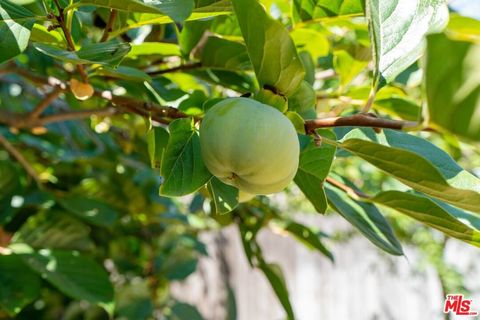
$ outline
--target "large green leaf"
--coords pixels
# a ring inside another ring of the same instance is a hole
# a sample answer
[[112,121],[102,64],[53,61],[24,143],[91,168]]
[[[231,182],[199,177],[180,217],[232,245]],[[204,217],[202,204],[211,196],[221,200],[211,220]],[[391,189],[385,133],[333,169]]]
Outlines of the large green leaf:
[[94,225],[103,226],[112,226],[116,221],[118,215],[116,210],[108,204],[93,198],[86,197],[85,195],[80,195],[73,194],[57,198],[58,203],[69,212],[83,220]]
[[354,200],[341,190],[327,185],[325,189],[330,206],[341,215],[355,227],[368,239],[379,248],[393,255],[403,255],[403,250],[400,243],[395,236],[390,225],[377,208],[372,204],[362,202]]
[[451,40],[442,34],[428,36],[428,41],[426,75],[426,87],[428,100],[429,120],[432,126],[444,128],[456,134],[476,140],[480,139],[480,65],[479,61],[480,51],[480,44]]
[[193,306],[189,304],[180,302],[177,302],[172,306],[171,311],[172,313],[168,316],[167,320],[202,320],[204,319],[197,309]]
[[232,186],[225,184],[215,177],[211,177],[213,178],[207,183],[208,190],[212,198],[212,202],[214,207],[214,211],[218,214],[222,214],[230,212],[235,209],[238,205],[239,195],[239,190]]
[[340,147],[351,152],[369,162],[380,169],[393,176],[405,184],[416,190],[424,193],[464,209],[474,212],[480,213],[480,193],[473,191],[454,187],[449,184],[438,170],[429,161],[413,152],[397,148],[392,148],[375,143],[358,139],[349,139],[340,145]]
[[[329,173],[334,157],[336,149],[335,147],[324,143],[320,147],[316,146],[314,142],[310,141],[306,148],[301,152],[299,166],[297,173],[294,180],[297,185],[314,207],[317,212],[321,213],[325,213],[327,206],[327,201],[323,187],[323,182]],[[317,130],[318,133],[330,139],[335,139],[335,135],[330,130]]]
[[480,192],[480,179],[462,168],[455,162],[450,155],[427,140],[416,136],[399,131],[386,129],[380,134],[376,134],[373,130],[364,128],[365,129],[355,129],[348,133],[343,139],[357,138],[372,141],[380,144],[413,152],[431,162],[447,181],[451,185],[457,188],[466,189]]
[[169,133],[162,127],[152,127],[147,134],[148,151],[151,163],[152,168],[160,169],[164,152],[168,143],[169,137]]
[[416,190],[470,211],[480,213],[480,184],[479,179],[461,168],[449,155],[426,140],[391,130],[384,130],[384,135],[377,135],[371,130],[361,130],[357,129],[345,136],[341,147],[357,155]]
[[25,265],[21,258],[13,254],[11,255],[0,255],[0,308],[8,312],[12,317],[21,311],[23,307],[24,307],[33,301],[40,293],[40,278]]
[[217,37],[209,37],[206,42],[201,55],[201,60],[202,66],[222,69],[231,70],[240,70],[251,69],[251,65],[245,45],[232,41]]
[[0,53],[0,63],[16,56],[22,52],[27,48],[33,25],[35,21],[35,14],[31,12],[23,7],[6,0],[2,0],[0,3],[0,32],[1,36]]
[[44,211],[28,218],[28,219],[14,235],[12,239],[12,243],[24,243],[34,248],[43,249],[61,249],[80,250],[84,251],[93,249],[94,245],[89,236],[90,232],[90,228],[76,219],[67,214],[54,211]]
[[[387,191],[379,194],[372,198],[371,201],[388,207],[394,209],[411,217],[450,236],[472,244],[476,246],[480,246],[480,233],[477,229],[479,225],[479,219],[463,211],[445,204],[442,205],[424,196],[411,193],[396,191]],[[466,221],[466,223],[461,222],[461,220]],[[474,221],[472,224],[469,220]]]
[[327,17],[332,17],[346,15],[354,15],[363,14],[363,0],[293,0],[293,15],[302,21],[306,21],[324,18]]
[[54,58],[76,64],[97,64],[108,65],[114,67],[118,65],[125,55],[131,50],[130,44],[113,41],[109,41],[109,42],[90,44],[83,47],[79,50],[75,52],[61,49],[53,46],[41,43],[35,43],[34,47],[39,51]]
[[289,295],[285,280],[282,271],[278,265],[271,263],[267,263],[262,259],[259,263],[258,267],[260,268],[267,278],[279,300],[287,314],[287,320],[294,320],[295,318],[291,304],[289,299]]
[[175,120],[169,126],[170,132],[170,138],[163,157],[161,169],[161,174],[164,180],[160,188],[160,194],[167,196],[179,196],[188,194],[194,192],[206,183],[212,176],[205,166],[202,159],[200,149],[200,141],[192,119],[187,118]]
[[135,59],[144,56],[149,56],[154,55],[162,57],[163,56],[180,56],[180,51],[177,45],[171,43],[153,42],[145,42],[138,44],[132,44],[131,50],[126,57]]
[[75,299],[84,300],[89,302],[106,306],[113,303],[114,290],[112,285],[109,280],[108,275],[104,269],[91,259],[73,252],[56,250],[41,250],[37,252],[25,252],[21,253],[22,258],[28,266],[65,294]]
[[248,52],[251,61],[258,80],[261,85],[267,85],[273,87],[281,94],[288,96],[293,94],[303,79],[305,73],[294,44],[288,32],[280,22],[275,20],[267,14],[262,5],[256,0],[232,0],[233,4]]
[[111,0],[80,0],[75,2],[73,6],[89,6],[91,5],[100,7],[104,7],[108,8],[122,11],[135,12],[150,13],[159,14],[163,14],[165,13],[154,5],[152,5],[155,1],[128,0],[113,1]]
[[394,0],[390,1],[372,0],[367,0],[366,3],[367,10],[366,11],[370,26],[373,54],[375,62],[376,85],[381,86],[392,81],[399,74],[419,58],[422,54],[424,47],[424,39],[427,34],[441,31],[446,25],[448,21],[448,8],[445,0],[420,0],[408,1]]
[[287,221],[279,220],[281,221],[276,221],[276,225],[293,236],[299,241],[306,245],[308,248],[317,250],[323,254],[327,257],[333,262],[334,260],[333,254],[327,249],[320,239],[319,233],[318,234],[308,227],[299,223],[291,221]]

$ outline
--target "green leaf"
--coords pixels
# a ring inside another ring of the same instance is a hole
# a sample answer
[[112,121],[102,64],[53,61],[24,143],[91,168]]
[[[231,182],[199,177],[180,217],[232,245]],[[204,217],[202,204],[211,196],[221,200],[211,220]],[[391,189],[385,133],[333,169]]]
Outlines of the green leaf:
[[[120,11],[135,12],[147,13],[162,14],[166,14],[158,7],[152,4],[156,2],[151,0],[145,2],[137,0],[123,0],[119,1],[103,0],[80,0],[73,4],[76,6],[90,6],[90,5],[118,10]],[[171,0],[166,2],[169,3]]]
[[393,255],[403,255],[403,251],[401,245],[395,236],[390,225],[377,208],[372,204],[357,201],[351,198],[344,192],[336,188],[326,185],[325,189],[328,199],[329,205],[355,227],[368,239],[379,248]]
[[295,128],[297,132],[301,134],[305,134],[305,124],[303,118],[297,112],[291,111],[289,111],[285,114],[290,121],[291,121]]
[[313,29],[299,28],[295,28],[290,34],[296,46],[298,51],[306,51],[310,53],[314,59],[328,55],[330,47],[328,39],[326,35],[318,31]]
[[225,184],[215,177],[211,177],[213,178],[208,182],[207,186],[209,192],[212,197],[212,202],[214,206],[213,210],[218,214],[224,214],[232,211],[238,206],[239,196],[239,190],[232,186]]
[[448,26],[446,32],[450,37],[456,40],[465,41],[469,41],[479,43],[480,41],[480,21],[476,19],[467,17],[461,16],[457,14],[451,14]]
[[233,4],[248,52],[251,61],[258,80],[261,85],[267,85],[277,89],[280,94],[287,96],[293,94],[303,79],[305,73],[301,62],[296,51],[295,46],[288,32],[279,21],[277,21],[270,17],[260,3],[256,0],[232,0]]
[[469,211],[480,213],[480,194],[474,191],[458,188],[450,185],[438,169],[429,161],[416,153],[408,150],[395,147],[390,147],[368,141],[354,138],[344,141],[339,147],[349,151],[367,161],[378,168],[395,177],[400,181],[416,190]]
[[66,214],[55,211],[44,211],[30,217],[28,219],[14,235],[12,239],[12,243],[24,243],[34,248],[42,249],[46,248],[51,249],[65,249],[86,251],[94,249],[94,243],[89,239],[90,228],[76,219]]
[[90,75],[91,77],[96,75],[127,80],[141,82],[145,81],[150,82],[152,81],[151,77],[146,73],[136,68],[121,66],[114,68],[103,66],[94,71],[94,73]]
[[267,278],[280,302],[287,314],[287,319],[294,320],[295,318],[291,304],[289,299],[289,295],[285,280],[282,271],[278,265],[271,263],[267,263],[262,260],[259,263],[258,267],[260,268]]
[[57,198],[57,202],[66,210],[83,220],[94,225],[108,227],[113,226],[117,219],[118,215],[116,210],[106,203],[93,198],[86,197],[85,195],[79,195],[73,194]]
[[30,304],[33,300],[39,296],[40,292],[40,278],[25,265],[21,258],[16,255],[12,254],[10,255],[0,255],[0,307],[7,312],[12,317],[19,313],[26,305]]
[[153,127],[147,132],[147,137],[148,151],[151,163],[151,167],[159,169],[161,168],[162,158],[168,143],[169,139],[169,133],[162,127]]
[[178,39],[182,54],[184,57],[188,58],[193,49],[199,44],[199,42],[207,29],[211,26],[213,20],[197,20],[193,21],[186,21],[181,32]]
[[247,70],[252,68],[246,48],[243,44],[217,37],[209,37],[206,42],[201,55],[201,60],[202,66],[222,69],[231,70]]
[[[450,40],[445,35],[440,34],[428,36],[427,63],[425,71],[426,77],[426,88],[428,101],[429,119],[431,125],[438,128],[447,130],[458,135],[472,139],[476,142],[480,137],[480,65],[477,60],[480,55],[480,44],[475,44],[468,42]],[[442,52],[441,56],[437,52]]]
[[189,304],[180,302],[176,302],[173,306],[171,312],[172,310],[172,314],[168,317],[168,320],[202,320],[204,319],[199,312],[195,307]]
[[49,30],[44,26],[40,24],[35,23],[31,31],[30,41],[56,45],[61,47],[65,45],[65,41],[63,35],[59,31],[55,30]]
[[424,39],[427,34],[441,31],[446,25],[448,21],[448,8],[445,0],[417,0],[413,3],[399,0],[386,1],[376,0],[367,0],[366,3],[367,10],[366,11],[370,26],[370,33],[372,41],[372,47],[375,64],[375,82],[374,86],[378,88],[394,80],[397,76],[414,62],[422,55],[424,47]]
[[130,45],[127,43],[120,43],[113,40],[112,41],[101,43],[97,43],[86,45],[79,50],[75,52],[61,49],[56,47],[41,43],[35,43],[34,47],[39,51],[54,58],[76,64],[97,64],[108,65],[114,67],[118,65],[123,58],[130,50]]
[[344,86],[348,85],[357,75],[367,67],[369,61],[362,61],[354,59],[347,51],[343,50],[339,50],[334,52],[334,57],[333,61],[334,67],[340,79],[340,85]]
[[21,53],[27,48],[33,25],[35,21],[35,14],[23,7],[6,0],[2,0],[0,3],[0,29],[1,39],[0,62],[1,63],[14,57]]
[[91,259],[74,252],[55,250],[41,250],[37,252],[27,253],[21,253],[22,258],[29,267],[36,272],[66,295],[78,300],[85,300],[91,303],[103,305],[109,305],[113,304],[114,290],[104,269]]
[[191,15],[194,8],[194,0],[144,0],[144,2],[149,4],[157,8],[170,17],[173,21],[178,22],[182,22],[188,18]]
[[[323,143],[320,147],[316,146],[314,142],[310,141],[306,148],[300,153],[300,160],[298,170],[294,180],[297,185],[314,207],[317,212],[321,213],[325,213],[327,206],[327,201],[323,187],[323,183],[329,172],[334,158],[336,147]],[[330,130],[316,130],[319,134],[334,140],[335,136]]]
[[[478,218],[451,206],[445,204],[441,205],[439,203],[424,196],[405,192],[395,191],[386,191],[375,196],[371,201],[380,204],[398,211],[415,219],[452,237],[480,247],[480,233],[476,227],[478,227]],[[477,226],[467,225],[459,220],[468,221],[467,217],[475,219]]]
[[319,235],[306,226],[292,221],[278,221],[276,224],[282,229],[292,235],[298,240],[308,247],[308,248],[317,250],[322,253],[327,257],[334,263],[334,258],[332,253],[325,246],[321,241]]
[[164,180],[160,188],[160,194],[166,196],[182,196],[194,192],[206,183],[212,176],[205,166],[201,155],[199,138],[194,126],[193,120],[188,118],[178,119],[172,122],[169,127],[170,131],[170,138],[164,154],[161,169],[161,174]]
[[144,56],[150,56],[155,55],[168,57],[166,56],[180,56],[180,51],[178,46],[174,44],[169,43],[153,42],[146,42],[138,44],[132,44],[130,52],[125,57],[135,59]]
[[290,111],[294,111],[302,114],[311,110],[315,113],[316,98],[316,94],[311,84],[304,80],[298,88],[293,95],[288,98],[288,108]]
[[293,15],[302,21],[307,21],[329,17],[333,17],[347,15],[358,15],[363,14],[363,1],[359,0],[293,0]]

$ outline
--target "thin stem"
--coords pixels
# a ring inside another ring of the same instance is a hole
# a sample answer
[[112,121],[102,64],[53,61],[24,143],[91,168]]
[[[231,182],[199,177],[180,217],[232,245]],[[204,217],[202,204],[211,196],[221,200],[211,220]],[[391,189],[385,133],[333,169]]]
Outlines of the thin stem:
[[38,126],[42,126],[50,123],[66,121],[71,120],[77,120],[81,119],[88,118],[93,115],[102,116],[108,116],[112,115],[116,113],[116,109],[111,107],[95,109],[88,110],[74,111],[56,114],[40,118],[38,120],[35,124]]
[[370,196],[360,191],[354,189],[341,182],[330,177],[326,177],[326,182],[337,188],[342,190],[354,199],[358,200],[361,199],[367,199],[371,198]]
[[43,111],[47,109],[50,104],[63,92],[63,89],[59,87],[55,87],[53,91],[46,96],[43,100],[39,102],[31,113],[30,112],[29,118],[33,119],[39,117]]
[[104,32],[100,41],[100,42],[104,42],[108,40],[109,36],[109,34],[113,29],[113,25],[114,25],[117,14],[117,10],[113,9],[111,9],[109,19],[104,30]]
[[166,69],[157,70],[157,71],[148,72],[149,75],[152,76],[175,72],[182,71],[190,70],[199,68],[203,65],[199,62],[197,63],[187,64],[174,67]]
[[412,127],[418,126],[418,123],[409,121],[393,120],[389,119],[377,118],[368,114],[359,113],[351,116],[339,117],[335,117],[319,119],[307,120],[305,122],[305,129],[307,133],[311,133],[313,131],[318,128],[338,127],[345,126],[367,127],[378,128],[384,128],[397,130],[401,130]]
[[30,164],[18,150],[7,140],[4,136],[0,135],[0,143],[7,151],[12,157],[16,159],[25,170],[28,174],[35,181],[38,186],[39,186],[43,185],[37,173]]
[[[64,10],[61,6],[59,2],[59,0],[54,0],[54,2],[59,12],[59,15],[55,17],[57,21],[65,36],[65,38],[67,42],[68,49],[71,51],[76,51],[74,42],[70,32],[66,25],[65,21]],[[77,68],[78,70],[83,82],[88,84],[88,77],[83,65],[79,64],[78,63]]]

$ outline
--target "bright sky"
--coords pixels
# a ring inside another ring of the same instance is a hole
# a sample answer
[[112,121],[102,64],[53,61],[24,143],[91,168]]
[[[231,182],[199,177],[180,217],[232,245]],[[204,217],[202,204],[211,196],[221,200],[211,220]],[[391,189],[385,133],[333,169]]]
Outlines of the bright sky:
[[462,15],[474,18],[480,20],[480,0],[450,0],[449,2],[449,6],[456,11],[457,11]]

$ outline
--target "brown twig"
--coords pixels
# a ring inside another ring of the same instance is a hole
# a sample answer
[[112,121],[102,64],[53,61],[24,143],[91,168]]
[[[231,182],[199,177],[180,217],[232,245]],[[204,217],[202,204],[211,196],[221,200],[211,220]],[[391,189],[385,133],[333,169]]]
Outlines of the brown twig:
[[113,29],[113,25],[114,25],[117,14],[117,10],[113,9],[111,9],[109,19],[105,27],[104,32],[100,41],[100,42],[104,42],[108,40],[109,36],[109,34]]
[[16,159],[25,170],[28,174],[36,182],[39,187],[42,183],[37,173],[30,164],[18,150],[7,140],[4,136],[0,135],[0,143],[7,151],[12,157]]
[[400,130],[411,127],[410,128],[418,126],[417,122],[406,121],[386,119],[374,117],[368,114],[360,113],[354,115],[342,117],[335,117],[319,119],[305,120],[305,129],[308,134],[314,131],[314,129],[321,128],[348,126],[362,127],[383,128],[389,129]]
[[[65,20],[64,11],[59,2],[59,0],[54,0],[54,2],[59,12],[59,15],[55,17],[57,21],[65,36],[65,38],[67,42],[68,49],[73,52],[76,51],[74,42],[70,32],[66,25]],[[83,65],[79,64],[78,63],[77,68],[78,70],[83,82],[88,84],[88,76],[85,70]]]
[[61,87],[55,87],[53,91],[47,95],[46,95],[44,99],[39,102],[34,109],[29,115],[30,120],[31,119],[38,118],[44,110],[46,110],[51,103],[64,91]]
[[40,118],[35,122],[30,125],[34,127],[37,126],[43,126],[50,123],[67,121],[70,120],[77,120],[87,118],[94,115],[99,116],[109,116],[114,114],[118,111],[112,107],[107,107],[105,108],[93,109],[87,110],[73,111],[51,115],[44,117]]
[[346,193],[351,197],[355,199],[361,198],[366,199],[370,198],[370,196],[360,191],[354,189],[341,182],[330,177],[326,177],[326,182],[337,188],[342,190]]
[[166,69],[163,69],[155,71],[147,72],[150,76],[160,75],[163,74],[176,72],[181,71],[185,71],[199,68],[203,65],[199,62],[195,63],[189,64],[187,64],[174,67]]

